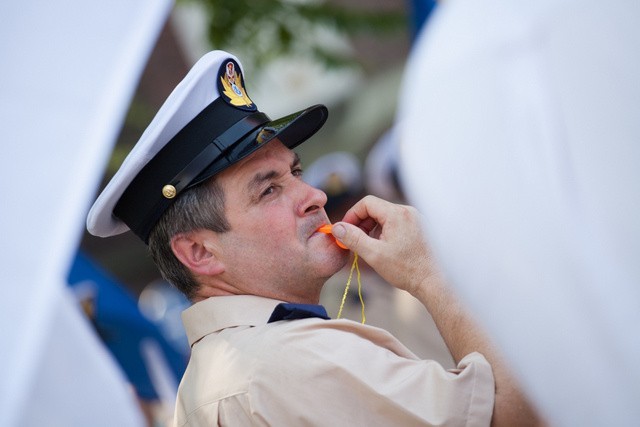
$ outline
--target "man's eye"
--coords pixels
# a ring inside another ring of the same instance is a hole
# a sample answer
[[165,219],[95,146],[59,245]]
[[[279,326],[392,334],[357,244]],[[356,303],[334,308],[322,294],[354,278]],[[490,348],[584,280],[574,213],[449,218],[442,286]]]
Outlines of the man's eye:
[[292,172],[291,172],[293,176],[300,177],[303,175],[303,169],[301,168],[297,168],[293,169]]
[[273,193],[275,189],[275,186],[271,185],[261,194],[261,197],[267,196]]

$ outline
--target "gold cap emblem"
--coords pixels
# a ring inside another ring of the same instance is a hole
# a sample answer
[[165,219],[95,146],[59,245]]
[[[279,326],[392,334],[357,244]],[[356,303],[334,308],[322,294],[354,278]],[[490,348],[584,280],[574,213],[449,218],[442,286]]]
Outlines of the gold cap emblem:
[[244,86],[244,80],[238,64],[233,59],[229,59],[221,65],[218,74],[218,90],[222,98],[227,104],[246,111],[255,111],[258,109],[253,102],[248,96]]
[[170,199],[174,198],[175,197],[177,192],[176,189],[173,185],[167,184],[169,185],[165,185],[162,189],[162,193],[165,198]]

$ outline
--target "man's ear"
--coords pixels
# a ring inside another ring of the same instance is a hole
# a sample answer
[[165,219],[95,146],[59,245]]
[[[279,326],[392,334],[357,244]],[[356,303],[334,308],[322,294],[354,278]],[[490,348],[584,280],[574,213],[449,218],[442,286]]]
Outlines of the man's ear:
[[210,276],[221,274],[224,270],[224,266],[218,256],[217,247],[214,240],[214,233],[206,230],[198,230],[185,233],[181,233],[174,236],[171,240],[171,247],[174,254],[180,262],[197,275]]

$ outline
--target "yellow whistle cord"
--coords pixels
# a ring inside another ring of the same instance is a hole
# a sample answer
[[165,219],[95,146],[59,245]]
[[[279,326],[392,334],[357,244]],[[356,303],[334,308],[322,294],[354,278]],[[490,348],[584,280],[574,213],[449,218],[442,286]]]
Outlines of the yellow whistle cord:
[[354,269],[355,269],[357,273],[358,293],[361,304],[361,316],[362,318],[361,323],[364,324],[366,320],[365,313],[365,306],[362,294],[362,290],[361,281],[360,271],[358,265],[358,255],[354,251],[354,260],[351,267],[350,272],[343,295],[339,310],[337,317],[340,320],[352,278]]

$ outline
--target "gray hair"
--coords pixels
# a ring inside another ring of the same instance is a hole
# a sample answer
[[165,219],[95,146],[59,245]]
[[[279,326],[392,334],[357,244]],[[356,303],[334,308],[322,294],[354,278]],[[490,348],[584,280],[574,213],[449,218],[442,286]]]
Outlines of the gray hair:
[[188,298],[192,301],[200,285],[194,278],[190,270],[177,259],[171,248],[171,239],[177,234],[200,229],[207,229],[220,233],[228,231],[230,227],[224,211],[224,192],[221,186],[216,182],[214,177],[181,193],[171,206],[167,209],[151,232],[149,239],[149,248],[154,261],[164,278],[171,283]]

